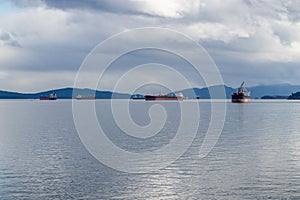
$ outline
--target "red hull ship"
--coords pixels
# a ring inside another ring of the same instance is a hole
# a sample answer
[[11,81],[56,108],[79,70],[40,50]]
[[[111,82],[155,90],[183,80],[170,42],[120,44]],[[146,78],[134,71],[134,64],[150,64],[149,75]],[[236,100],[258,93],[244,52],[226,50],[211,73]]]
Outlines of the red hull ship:
[[232,103],[245,103],[250,102],[251,97],[250,96],[250,92],[248,91],[247,90],[244,86],[244,82],[243,82],[240,87],[239,87],[237,92],[232,95]]
[[184,97],[182,93],[180,93],[177,95],[176,95],[173,93],[165,95],[146,95],[145,98],[146,101],[180,101],[184,100]]
[[50,94],[50,96],[40,96],[40,100],[57,100],[57,95],[55,93],[51,93],[53,94]]

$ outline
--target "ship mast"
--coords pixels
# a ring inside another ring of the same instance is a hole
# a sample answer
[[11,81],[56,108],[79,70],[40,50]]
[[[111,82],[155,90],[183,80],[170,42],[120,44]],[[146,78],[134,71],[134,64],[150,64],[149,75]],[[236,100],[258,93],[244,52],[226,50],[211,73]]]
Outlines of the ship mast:
[[244,84],[244,80],[241,85],[238,89],[238,92],[243,92],[245,90],[243,88]]

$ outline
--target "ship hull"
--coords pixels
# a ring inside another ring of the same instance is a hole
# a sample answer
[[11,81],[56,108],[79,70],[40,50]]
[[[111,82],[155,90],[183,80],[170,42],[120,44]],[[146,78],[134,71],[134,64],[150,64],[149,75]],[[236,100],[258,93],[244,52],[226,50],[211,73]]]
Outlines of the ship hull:
[[154,96],[146,95],[145,98],[146,101],[181,101],[185,98],[181,97],[175,97],[159,96]]
[[242,99],[232,99],[232,103],[246,103],[250,102],[250,98],[246,98]]
[[41,96],[40,99],[41,100],[57,100],[57,98],[55,97],[45,97]]
[[250,96],[246,96],[242,94],[236,94],[236,93],[232,95],[232,103],[246,103],[250,102],[250,98],[251,100]]
[[94,97],[76,97],[76,100],[96,100],[96,98]]

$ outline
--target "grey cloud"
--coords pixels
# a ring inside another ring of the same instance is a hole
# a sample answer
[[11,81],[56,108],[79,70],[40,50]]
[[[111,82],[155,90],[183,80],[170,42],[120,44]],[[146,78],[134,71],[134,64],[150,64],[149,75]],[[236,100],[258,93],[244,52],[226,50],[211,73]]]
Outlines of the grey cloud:
[[252,0],[251,3],[252,8],[256,8],[256,14],[259,14],[266,17],[268,16],[277,19],[282,19],[282,17],[286,15],[291,22],[299,22],[300,20],[300,0],[286,0],[270,1],[256,0]]
[[3,33],[0,33],[0,40],[10,40],[11,39],[9,34],[5,32],[1,32]]
[[39,6],[43,5],[43,0],[11,0],[11,2],[13,2],[16,6],[21,7],[32,7]]
[[47,6],[52,7],[63,9],[91,9],[108,11],[115,12],[129,12],[137,9],[138,7],[136,3],[133,3],[129,1],[119,0],[112,1],[110,0],[88,0],[84,1],[80,0],[71,0],[73,1],[65,0],[46,0],[44,1]]
[[15,40],[9,32],[1,31],[0,32],[0,42],[1,40],[3,44],[9,46],[17,47],[21,47],[21,46],[17,40]]
[[66,10],[73,10],[71,9],[80,10],[85,10],[98,11],[115,13],[124,14],[135,15],[156,16],[152,14],[144,11],[143,10],[142,2],[133,1],[127,0],[35,0],[11,0],[16,6],[25,7],[30,7],[45,6],[51,8]]
[[278,36],[282,45],[291,45],[291,43],[295,41],[299,41],[300,39],[300,31],[295,28],[290,28],[290,29],[287,27],[276,25],[273,26],[273,31],[274,35]]
[[300,22],[300,0],[288,0],[284,2],[284,5],[288,13],[288,16],[291,21],[296,22]]

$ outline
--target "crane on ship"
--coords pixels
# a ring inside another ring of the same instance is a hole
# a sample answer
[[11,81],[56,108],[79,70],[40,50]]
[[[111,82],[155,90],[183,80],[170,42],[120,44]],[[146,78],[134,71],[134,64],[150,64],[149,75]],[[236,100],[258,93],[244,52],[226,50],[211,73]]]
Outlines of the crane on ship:
[[238,91],[239,93],[244,92],[244,80],[241,85],[238,89]]

